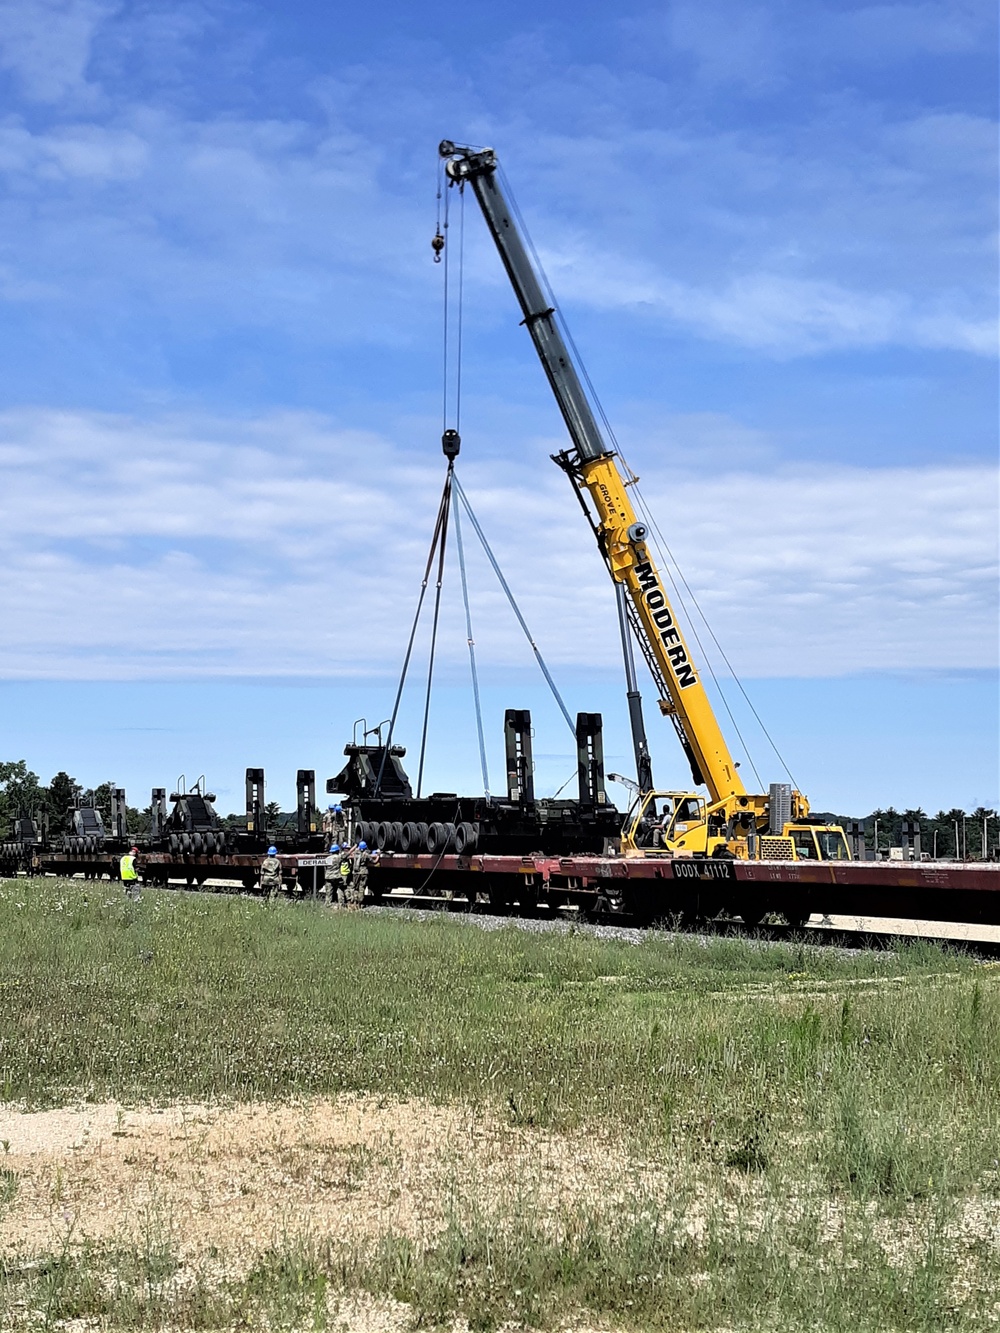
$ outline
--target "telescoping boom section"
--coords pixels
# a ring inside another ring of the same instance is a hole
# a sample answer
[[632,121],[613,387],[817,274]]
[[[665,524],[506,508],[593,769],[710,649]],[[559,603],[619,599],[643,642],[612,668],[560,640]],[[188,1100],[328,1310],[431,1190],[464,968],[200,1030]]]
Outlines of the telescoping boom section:
[[[605,437],[555,315],[555,310],[503,188],[494,150],[466,147],[444,140],[439,147],[450,183],[473,191],[520,305],[523,318],[564,419],[573,447],[554,459],[572,478],[613,581],[625,590],[624,611],[659,692],[659,707],[672,721],[691,766],[694,782],[708,787],[708,802],[689,793],[643,791],[635,818],[622,846],[634,852],[643,840],[651,851],[760,855],[761,840],[756,835],[768,828],[787,847],[794,847],[787,828],[775,829],[768,794],[748,794],[721,730],[648,543],[646,525],[639,520],[628,492],[633,479],[624,475],[615,451]],[[798,791],[792,792],[788,819],[802,821],[808,817],[808,803]],[[640,834],[655,830],[654,840]]]

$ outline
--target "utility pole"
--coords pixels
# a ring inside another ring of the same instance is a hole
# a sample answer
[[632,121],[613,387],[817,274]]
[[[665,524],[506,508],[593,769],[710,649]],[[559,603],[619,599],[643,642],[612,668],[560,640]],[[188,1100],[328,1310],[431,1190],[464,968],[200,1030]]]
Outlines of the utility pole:
[[937,849],[938,831],[935,829],[933,833],[933,844],[932,859],[937,860]]
[[961,849],[959,837],[959,824],[956,819],[954,822],[955,846],[955,860],[961,860]]
[[962,820],[962,858],[963,862],[968,860],[967,831],[967,816],[963,815]]
[[874,860],[877,862],[879,858],[878,855],[878,830],[879,822],[877,818],[874,821]]

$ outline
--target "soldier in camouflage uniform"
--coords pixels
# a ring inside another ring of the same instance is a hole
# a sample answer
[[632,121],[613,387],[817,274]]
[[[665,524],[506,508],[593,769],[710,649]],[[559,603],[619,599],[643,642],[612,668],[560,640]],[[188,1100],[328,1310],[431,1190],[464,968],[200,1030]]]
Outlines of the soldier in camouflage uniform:
[[261,891],[267,893],[269,900],[273,900],[282,889],[282,868],[277,856],[277,849],[273,846],[268,849],[268,853],[261,866],[260,875],[260,885]]
[[343,846],[340,851],[336,875],[337,881],[337,900],[338,906],[345,907],[351,903],[353,892],[354,864],[355,850],[349,846]]
[[340,845],[335,842],[330,848],[324,872],[324,884],[323,893],[326,904],[330,904],[339,883]]
[[353,855],[352,864],[351,901],[358,907],[363,906],[367,886],[369,866],[377,860],[378,854],[370,852],[365,841],[360,841]]

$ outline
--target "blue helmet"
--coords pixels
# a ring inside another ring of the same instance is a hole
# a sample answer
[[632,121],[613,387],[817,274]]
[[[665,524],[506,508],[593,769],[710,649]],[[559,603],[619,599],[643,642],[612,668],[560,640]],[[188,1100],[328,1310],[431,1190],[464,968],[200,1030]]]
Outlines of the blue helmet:
[[330,852],[333,853],[339,852],[341,850],[339,844],[335,844],[330,847]]
[[328,812],[335,812],[339,807],[332,804],[328,805]]
[[363,840],[358,843],[358,850],[367,850],[367,843]]
[[334,806],[331,808],[337,813],[342,813],[342,806],[338,804]]
[[275,846],[270,846],[267,853],[269,856],[273,856],[277,855],[277,850]]

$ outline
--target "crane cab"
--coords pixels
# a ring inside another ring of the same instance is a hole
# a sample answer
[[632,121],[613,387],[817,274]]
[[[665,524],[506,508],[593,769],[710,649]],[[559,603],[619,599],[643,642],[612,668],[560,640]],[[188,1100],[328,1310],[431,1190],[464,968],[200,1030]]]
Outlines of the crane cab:
[[709,804],[699,792],[649,792],[639,798],[627,818],[620,846],[625,857],[722,856],[743,860],[800,861],[851,860],[846,836],[839,826],[798,821],[781,824],[781,832],[770,833],[761,828],[766,802],[748,797]]
[[760,838],[760,859],[768,860],[824,861],[852,859],[845,834],[839,826],[788,824],[781,835],[765,835]]

